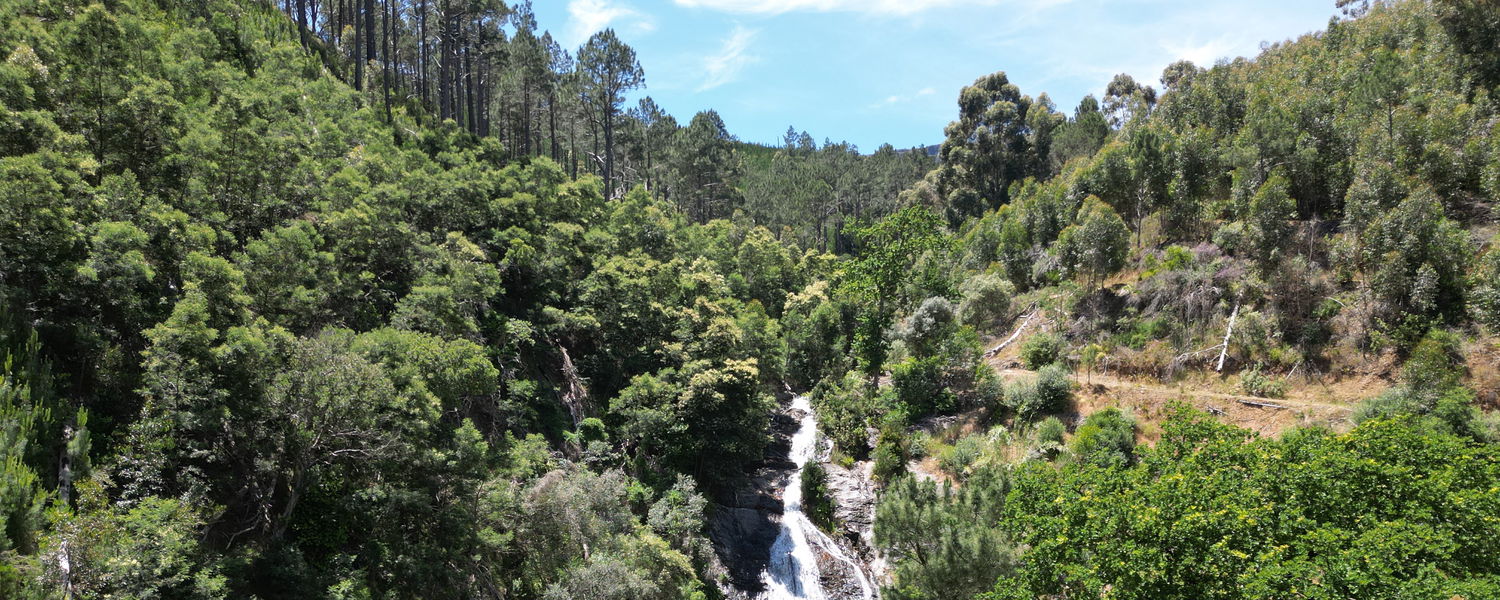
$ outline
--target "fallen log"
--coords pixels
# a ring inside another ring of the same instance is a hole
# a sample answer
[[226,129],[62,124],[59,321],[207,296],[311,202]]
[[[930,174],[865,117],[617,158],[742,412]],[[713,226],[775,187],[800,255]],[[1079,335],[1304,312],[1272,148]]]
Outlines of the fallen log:
[[1015,341],[1021,334],[1032,319],[1037,315],[1039,311],[1033,310],[1037,304],[1033,303],[1027,310],[1031,310],[1011,336],[1001,343],[985,352],[984,356],[987,358],[993,356]]
[[1266,408],[1285,409],[1289,409],[1289,407],[1282,405],[1271,403],[1254,401],[1242,399],[1236,399],[1236,402],[1245,405]]

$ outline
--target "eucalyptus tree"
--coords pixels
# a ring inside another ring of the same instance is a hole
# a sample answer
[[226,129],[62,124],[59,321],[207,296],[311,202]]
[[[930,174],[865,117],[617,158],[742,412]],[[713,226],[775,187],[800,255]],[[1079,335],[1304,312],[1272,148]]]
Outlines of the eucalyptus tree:
[[980,78],[962,90],[958,102],[960,110],[959,119],[945,127],[946,138],[940,149],[941,166],[939,173],[942,193],[955,213],[950,219],[976,215],[986,209],[1009,203],[1008,187],[1013,182],[1021,179],[1027,174],[1027,159],[1030,153],[1027,135],[1027,115],[1034,101],[1009,80],[1004,72],[997,72]]

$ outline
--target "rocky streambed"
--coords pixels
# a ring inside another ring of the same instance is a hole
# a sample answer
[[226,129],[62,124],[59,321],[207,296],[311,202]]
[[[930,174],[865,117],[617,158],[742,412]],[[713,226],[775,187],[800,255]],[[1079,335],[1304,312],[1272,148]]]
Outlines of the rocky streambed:
[[[804,398],[794,398],[772,417],[772,441],[763,460],[750,475],[746,485],[714,507],[709,525],[710,536],[727,579],[720,584],[727,598],[738,600],[795,598],[845,600],[869,600],[878,597],[877,583],[883,570],[881,561],[875,560],[871,535],[876,491],[869,477],[870,463],[857,463],[849,468],[827,463],[830,446],[814,433],[816,418]],[[799,489],[787,490],[799,483],[801,463],[811,460],[823,462],[828,473],[828,487],[835,503],[836,531],[820,532],[801,515]]]

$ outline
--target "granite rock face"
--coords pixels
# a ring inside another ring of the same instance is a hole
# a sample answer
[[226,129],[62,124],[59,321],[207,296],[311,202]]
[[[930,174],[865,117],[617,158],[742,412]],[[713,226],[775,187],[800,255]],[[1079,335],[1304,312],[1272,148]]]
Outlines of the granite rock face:
[[732,600],[750,600],[765,591],[760,578],[768,566],[771,548],[780,531],[782,507],[781,493],[796,466],[790,459],[790,438],[798,426],[798,416],[779,411],[773,417],[771,427],[772,439],[765,452],[765,457],[749,475],[747,483],[731,496],[714,505],[709,518],[709,535],[727,578],[720,586],[726,597]]
[[[879,560],[874,550],[873,525],[877,490],[871,478],[872,461],[857,462],[848,468],[826,461],[825,468],[828,475],[828,488],[834,502],[837,530],[828,533],[840,547],[844,554],[858,565],[867,579],[877,586],[883,575],[883,561]],[[819,562],[825,592],[832,600],[863,600],[862,591],[848,564],[826,553],[819,553]]]
[[[754,600],[767,591],[761,579],[769,563],[771,548],[780,532],[782,509],[782,492],[791,481],[796,466],[790,459],[790,441],[803,414],[795,409],[785,409],[774,414],[771,428],[772,440],[767,448],[765,458],[748,473],[746,485],[713,507],[709,522],[709,533],[725,580],[720,582],[721,591],[731,600]],[[823,441],[816,456],[828,472],[828,489],[834,500],[837,529],[828,533],[842,554],[854,563],[845,562],[825,548],[815,546],[814,556],[818,563],[823,591],[830,600],[864,600],[863,592],[853,569],[858,568],[872,583],[882,580],[884,563],[873,550],[873,525],[876,489],[870,477],[872,465],[868,460],[845,467],[829,462],[830,445]]]

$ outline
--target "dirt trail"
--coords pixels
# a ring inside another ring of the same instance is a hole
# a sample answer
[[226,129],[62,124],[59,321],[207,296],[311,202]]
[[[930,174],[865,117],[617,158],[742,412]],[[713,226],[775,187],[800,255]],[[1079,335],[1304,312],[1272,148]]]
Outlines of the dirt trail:
[[[1075,414],[1070,416],[1078,419],[1111,406],[1126,409],[1133,413],[1140,425],[1142,441],[1153,442],[1161,435],[1160,424],[1168,415],[1170,404],[1182,402],[1211,413],[1224,422],[1272,436],[1294,426],[1320,424],[1340,428],[1349,425],[1349,417],[1356,402],[1377,392],[1379,385],[1308,387],[1291,390],[1285,398],[1267,398],[1225,392],[1205,387],[1203,382],[1165,383],[1127,379],[1108,374],[1095,373],[1091,375],[1080,372],[1073,374],[1080,387],[1075,397]],[[996,358],[988,362],[1005,381],[1034,376],[1036,372],[1015,367],[1012,360]]]
[[[1175,395],[1188,398],[1209,398],[1261,404],[1272,404],[1287,408],[1298,409],[1323,409],[1350,410],[1351,406],[1345,403],[1334,403],[1288,397],[1284,398],[1272,398],[1226,393],[1189,387],[1181,384],[1165,384],[1123,379],[1112,375],[1097,373],[1087,375],[1074,373],[1082,386],[1103,387],[1107,389],[1129,388],[1146,390],[1165,395]],[[1004,379],[1033,376],[1037,372],[1018,368],[1000,368],[995,371]]]

